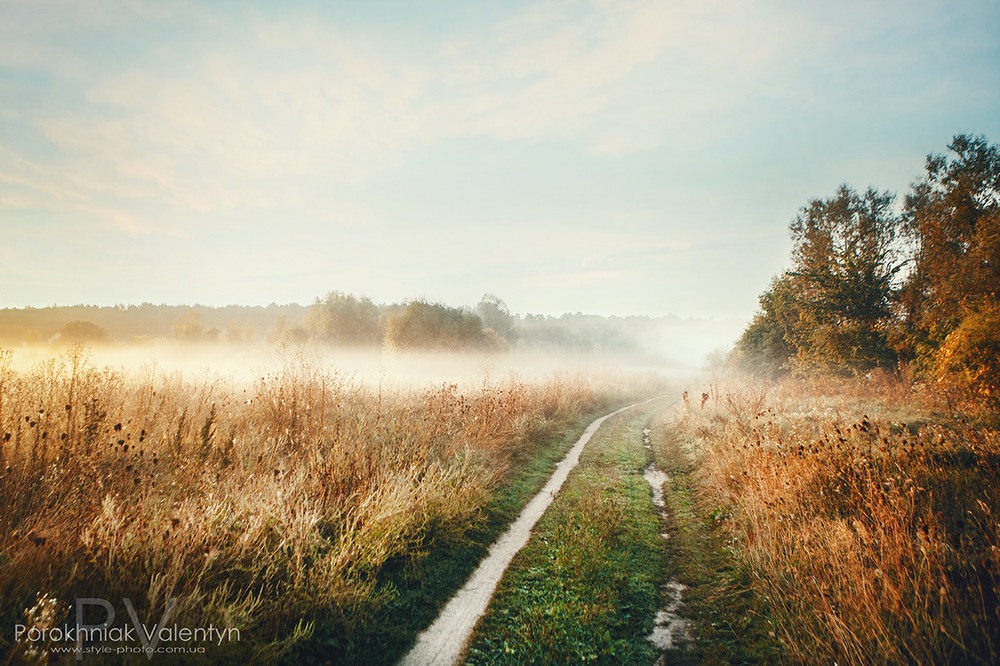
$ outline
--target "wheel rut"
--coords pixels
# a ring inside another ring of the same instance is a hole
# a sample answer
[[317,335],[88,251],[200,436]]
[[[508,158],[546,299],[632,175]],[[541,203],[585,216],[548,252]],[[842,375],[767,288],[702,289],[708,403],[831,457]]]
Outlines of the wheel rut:
[[[686,650],[692,642],[691,621],[682,615],[683,602],[682,597],[686,586],[672,578],[664,587],[663,592],[667,603],[657,611],[653,630],[647,639],[661,652],[654,666],[667,665],[667,655],[676,650]],[[669,520],[663,486],[670,481],[669,475],[657,467],[655,462],[650,462],[642,475],[652,488],[652,502],[659,511],[664,524]],[[643,430],[643,444],[652,456],[651,431],[648,427]],[[670,533],[665,531],[660,534],[665,540],[670,538]]]

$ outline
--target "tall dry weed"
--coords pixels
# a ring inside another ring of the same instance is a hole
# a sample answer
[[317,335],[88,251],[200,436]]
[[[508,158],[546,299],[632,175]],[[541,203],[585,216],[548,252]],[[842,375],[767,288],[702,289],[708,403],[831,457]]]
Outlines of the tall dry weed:
[[[439,545],[457,541],[474,524],[511,466],[546,434],[619,397],[579,379],[561,378],[540,385],[509,382],[463,393],[451,384],[411,392],[365,387],[299,359],[245,387],[209,377],[197,384],[150,369],[130,376],[91,365],[84,349],[78,347],[23,374],[10,370],[10,353],[0,350],[0,620],[13,627],[42,595],[66,618],[76,597],[129,598],[143,617],[160,617],[174,598],[173,621],[189,626],[238,627],[244,638],[231,655],[265,661],[279,657],[320,623],[349,630],[364,623],[394,592],[376,583],[380,569],[392,558],[420,559]],[[0,652],[26,656],[30,645],[13,645],[0,637]]]
[[703,498],[717,508],[733,538],[734,550],[749,569],[755,586],[772,609],[789,656],[801,663],[832,660],[842,663],[994,663],[1000,656],[1000,522],[1000,433],[959,423],[903,422],[899,416],[932,418],[911,388],[890,386],[882,377],[873,384],[849,387],[790,383],[772,388],[765,398],[762,387],[732,385],[721,390],[724,397],[699,409],[688,406],[682,415],[700,465]]

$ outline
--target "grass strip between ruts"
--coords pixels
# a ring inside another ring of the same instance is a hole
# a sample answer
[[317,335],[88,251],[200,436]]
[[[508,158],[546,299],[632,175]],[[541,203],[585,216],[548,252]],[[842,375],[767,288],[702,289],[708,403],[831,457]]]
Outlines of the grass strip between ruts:
[[657,656],[654,647],[644,638],[650,633],[665,576],[664,553],[660,535],[660,520],[650,500],[650,487],[642,476],[650,455],[643,447],[642,430],[653,412],[664,407],[660,399],[629,411],[607,421],[588,445],[560,493],[537,526],[527,546],[515,557],[471,641],[466,661],[473,664],[539,664],[581,662],[650,665]]

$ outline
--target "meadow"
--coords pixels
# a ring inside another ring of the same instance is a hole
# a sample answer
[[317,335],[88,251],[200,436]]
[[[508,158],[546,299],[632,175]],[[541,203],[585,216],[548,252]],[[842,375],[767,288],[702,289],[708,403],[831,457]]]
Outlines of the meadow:
[[[814,378],[765,383],[751,379],[727,380],[688,395],[670,436],[691,463],[695,503],[703,519],[711,523],[738,572],[728,580],[730,598],[746,592],[732,585],[738,580],[757,600],[748,612],[753,623],[765,626],[791,663],[837,662],[841,664],[996,663],[1000,655],[1000,433],[990,419],[956,407],[953,393],[875,373],[867,377],[839,380]],[[725,593],[713,601],[724,604]]]
[[[239,634],[174,659],[187,662],[394,663],[460,584],[593,417],[663,390],[662,382],[635,374],[534,372],[527,381],[496,365],[460,372],[456,356],[393,360],[405,381],[359,379],[300,351],[267,370],[220,375],[143,366],[101,366],[78,344],[24,366],[10,350],[0,350],[0,623],[0,651],[10,663],[47,662],[62,641],[19,638],[10,628],[50,629],[76,622],[79,598],[108,599],[126,622],[125,598],[139,619],[176,626],[238,629]],[[693,642],[670,658],[701,662],[993,663],[1000,658],[1000,437],[993,413],[959,390],[874,372],[865,377],[759,380],[736,374],[708,382],[637,412],[598,437],[505,581],[466,658],[480,663],[513,663],[528,655],[570,654],[606,662],[643,662],[654,650],[646,643],[664,580],[680,581]],[[665,473],[665,515],[658,517],[642,474],[650,460]],[[437,373],[416,382],[417,368],[437,365]]]
[[212,646],[207,661],[246,659],[262,661],[335,655],[348,660],[375,625],[394,621],[386,612],[401,595],[400,577],[419,580],[437,554],[455,549],[497,516],[497,502],[511,502],[511,486],[548,449],[567,439],[585,416],[627,401],[629,391],[619,382],[564,374],[526,383],[513,377],[460,388],[454,382],[407,388],[362,383],[301,358],[290,358],[278,369],[245,382],[206,375],[197,381],[155,368],[125,371],[94,365],[85,347],[75,346],[26,370],[14,369],[10,350],[0,351],[0,625],[0,652],[17,661],[46,660],[49,644],[13,639],[9,626],[56,627],[72,620],[76,598],[129,599],[138,616],[189,627],[238,628],[240,638]]

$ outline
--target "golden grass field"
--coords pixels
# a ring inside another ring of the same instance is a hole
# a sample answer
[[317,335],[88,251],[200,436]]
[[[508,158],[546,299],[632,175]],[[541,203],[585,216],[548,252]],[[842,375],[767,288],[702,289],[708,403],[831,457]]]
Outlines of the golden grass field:
[[[516,457],[525,457],[538,439],[624,397],[621,386],[568,375],[528,384],[511,379],[461,391],[453,383],[409,390],[361,384],[300,359],[244,385],[213,379],[194,381],[152,369],[124,372],[93,366],[86,350],[77,346],[24,372],[11,369],[11,351],[0,351],[0,612],[4,625],[44,626],[65,622],[76,597],[129,598],[143,618],[161,618],[171,597],[177,599],[172,621],[189,626],[239,627],[242,639],[214,656],[276,660],[310,635],[317,624],[346,628],[366,623],[394,592],[376,581],[380,570],[388,561],[418,562],[437,546],[458,540],[475,523]],[[46,645],[12,644],[6,631],[0,651],[25,659],[41,655]]]
[[[653,387],[637,377],[550,374],[548,378],[400,386],[359,382],[300,355],[250,380],[203,375],[199,380],[154,368],[119,370],[94,365],[83,347],[72,347],[27,369],[15,368],[10,350],[0,350],[0,621],[6,626],[53,627],[72,620],[76,598],[129,599],[141,618],[169,618],[180,626],[238,627],[241,640],[213,647],[206,660],[286,660],[298,654],[350,653],[351,643],[316,647],[317,637],[350,637],[385,618],[397,591],[383,573],[410,570],[465,541],[481,525],[512,475],[539,457],[539,443],[579,424],[582,418],[650,393]],[[697,503],[726,536],[729,553],[742,569],[788,659],[809,664],[819,655],[842,663],[992,663],[1000,657],[1000,434],[991,422],[957,409],[950,395],[877,374],[867,379],[760,382],[743,378],[718,381],[685,397],[669,420],[697,479]],[[11,662],[46,661],[50,644],[13,640],[9,630],[0,636],[0,650]]]
[[744,379],[714,384],[701,396],[689,395],[679,421],[698,471],[701,498],[730,538],[730,550],[749,571],[751,583],[777,627],[777,637],[795,663],[836,662],[842,664],[905,663],[996,663],[1000,656],[1000,434],[989,424],[947,411],[948,402],[928,388],[876,376],[869,379],[788,381],[767,385]]

